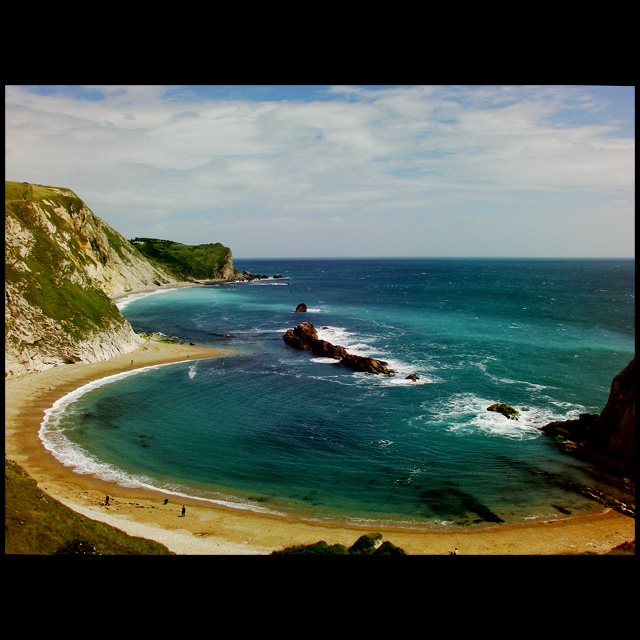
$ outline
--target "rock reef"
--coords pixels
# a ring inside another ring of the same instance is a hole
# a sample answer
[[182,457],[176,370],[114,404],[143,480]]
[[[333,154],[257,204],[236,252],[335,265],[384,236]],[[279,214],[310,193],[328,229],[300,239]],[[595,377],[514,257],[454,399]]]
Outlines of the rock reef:
[[518,420],[521,414],[515,409],[509,405],[504,403],[496,403],[488,407],[487,406],[487,411],[497,412],[500,413],[509,419]]
[[[253,274],[246,270],[239,275],[237,274],[229,280],[236,281],[245,281],[262,280],[269,279],[270,276],[263,274]],[[275,274],[271,277],[274,279],[282,279],[282,274]]]
[[319,339],[315,327],[310,322],[303,322],[294,328],[287,330],[283,337],[286,344],[295,348],[309,351],[318,356],[339,359],[341,364],[355,371],[377,374],[394,375],[396,371],[388,368],[387,362],[373,358],[349,354],[343,346],[333,344],[327,341]]
[[339,345],[334,345],[327,341],[319,339],[315,327],[310,322],[303,322],[294,328],[287,330],[283,337],[285,343],[292,347],[303,350],[309,351],[318,356],[332,358],[341,360],[348,355],[346,349]]

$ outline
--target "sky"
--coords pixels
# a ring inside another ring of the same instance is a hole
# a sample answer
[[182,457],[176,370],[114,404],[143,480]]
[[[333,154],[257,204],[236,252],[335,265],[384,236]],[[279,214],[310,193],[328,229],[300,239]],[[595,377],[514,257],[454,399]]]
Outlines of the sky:
[[221,243],[231,248],[235,259],[276,257],[635,257],[635,86],[590,85],[334,85],[59,85],[5,85],[5,180],[70,188],[103,220],[130,240],[137,236],[169,239],[187,244]]

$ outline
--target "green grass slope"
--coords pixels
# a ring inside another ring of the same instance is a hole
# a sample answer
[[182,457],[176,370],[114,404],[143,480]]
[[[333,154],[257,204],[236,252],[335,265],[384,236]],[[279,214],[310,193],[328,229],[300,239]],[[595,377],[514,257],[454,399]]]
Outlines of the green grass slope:
[[[43,209],[52,211],[61,206],[72,214],[83,208],[84,204],[75,194],[40,185],[33,185],[25,183],[5,182],[5,225],[10,224],[12,219],[30,234],[32,246],[18,256],[5,254],[5,290],[16,288],[33,309],[40,309],[43,315],[60,324],[72,338],[79,340],[90,332],[125,323],[118,309],[104,292],[82,280],[78,275],[82,268],[95,263],[82,248],[83,236],[57,215],[58,226],[56,237],[52,236],[30,204],[36,201]],[[57,240],[65,237],[64,245]]]
[[227,279],[237,272],[232,267],[232,259],[230,249],[219,243],[195,245],[188,245],[168,240],[137,237],[130,241],[150,262],[158,265],[175,276],[186,280],[197,279],[212,280]]
[[154,541],[131,536],[107,524],[89,519],[75,512],[40,490],[35,482],[19,465],[5,457],[5,554],[34,555],[176,555],[164,546]]

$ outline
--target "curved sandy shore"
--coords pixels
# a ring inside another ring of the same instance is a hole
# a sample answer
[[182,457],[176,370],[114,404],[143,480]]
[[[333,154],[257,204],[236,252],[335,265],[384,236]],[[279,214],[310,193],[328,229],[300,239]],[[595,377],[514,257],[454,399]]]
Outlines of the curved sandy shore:
[[[192,346],[157,343],[150,343],[139,350],[100,363],[65,365],[42,372],[5,380],[5,452],[31,475],[43,490],[76,511],[93,519],[103,521],[132,535],[156,540],[178,554],[226,555],[267,554],[291,545],[311,543],[323,540],[330,544],[339,543],[349,546],[361,535],[372,530],[353,526],[312,523],[235,509],[195,500],[179,501],[158,491],[126,488],[75,473],[62,465],[43,447],[38,434],[45,410],[69,392],[91,381],[134,368],[169,362],[220,356],[222,352]],[[500,525],[457,532],[375,527],[376,531],[411,555],[447,555],[450,549],[457,548],[460,555],[529,555],[591,552],[601,554],[624,542],[635,540],[635,520],[612,510],[585,516],[534,524]],[[110,496],[109,506],[103,506],[105,494]],[[186,507],[186,516],[180,516],[183,503]]]

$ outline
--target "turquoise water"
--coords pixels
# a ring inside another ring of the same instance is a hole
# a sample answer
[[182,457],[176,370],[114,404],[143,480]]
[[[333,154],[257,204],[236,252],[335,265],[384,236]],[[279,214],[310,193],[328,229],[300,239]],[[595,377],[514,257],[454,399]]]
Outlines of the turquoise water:
[[[367,260],[235,260],[240,269],[284,278],[181,289],[131,297],[119,305],[137,332],[161,331],[199,345],[225,349],[223,357],[158,367],[96,383],[60,403],[50,412],[41,436],[61,460],[83,473],[253,509],[325,519],[451,527],[585,513],[595,505],[569,488],[567,481],[599,486],[592,468],[565,455],[538,428],[549,422],[603,409],[613,379],[635,353],[635,262],[631,260],[496,260],[395,259]],[[383,359],[398,373],[393,378],[353,372],[332,361],[286,347],[281,335],[302,321],[312,322],[322,337],[355,353]],[[518,422],[485,410],[494,402],[506,402],[521,412]],[[300,301],[308,306],[307,314],[293,312]],[[404,378],[411,372],[419,376],[417,383]]]

